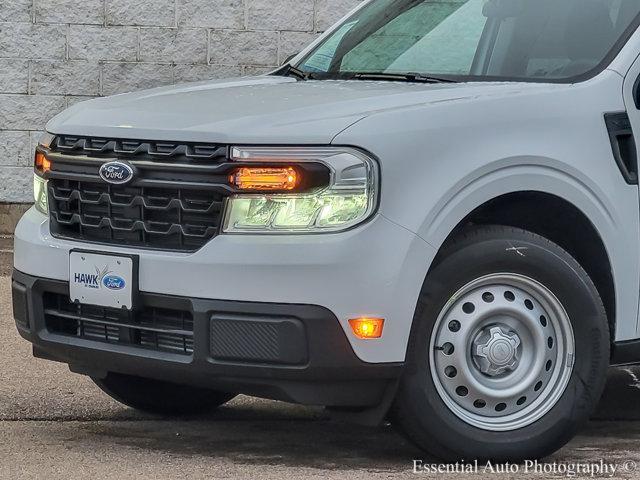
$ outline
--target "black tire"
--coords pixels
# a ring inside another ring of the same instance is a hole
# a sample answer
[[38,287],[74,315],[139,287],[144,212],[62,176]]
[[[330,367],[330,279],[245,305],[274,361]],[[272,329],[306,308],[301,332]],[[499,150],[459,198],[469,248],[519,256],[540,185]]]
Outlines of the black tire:
[[156,380],[113,373],[109,373],[104,379],[93,378],[94,383],[102,390],[117,401],[134,409],[153,414],[174,416],[203,413],[213,410],[235,397],[235,394],[226,393]]
[[[517,228],[498,226],[483,226],[470,229],[460,234],[443,249],[425,281],[416,310],[407,357],[407,364],[391,414],[392,421],[422,450],[444,461],[473,460],[518,461],[545,457],[565,445],[593,412],[602,393],[609,363],[610,339],[607,317],[599,294],[590,278],[577,262],[563,249],[543,237]],[[493,431],[472,426],[453,413],[437,391],[431,373],[429,348],[436,319],[453,294],[473,280],[484,276],[504,272],[511,272],[534,279],[549,289],[563,305],[572,326],[575,343],[575,358],[573,370],[564,393],[553,407],[540,419],[523,428],[507,431]]]

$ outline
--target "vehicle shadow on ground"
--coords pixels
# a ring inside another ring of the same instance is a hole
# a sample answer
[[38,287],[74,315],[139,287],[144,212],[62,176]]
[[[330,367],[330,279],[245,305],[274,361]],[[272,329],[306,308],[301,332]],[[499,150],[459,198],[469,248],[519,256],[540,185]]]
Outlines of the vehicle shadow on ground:
[[170,455],[218,457],[245,464],[277,465],[329,469],[346,469],[371,468],[373,462],[377,468],[411,468],[413,458],[424,458],[423,454],[402,437],[388,424],[376,428],[366,427],[331,421],[324,413],[314,408],[311,412],[284,414],[273,408],[260,408],[231,405],[220,409],[217,413],[207,416],[185,418],[171,421],[161,420],[151,420],[139,422],[95,422],[82,424],[81,428],[86,435],[104,437],[100,441],[115,442],[128,447],[159,450]]
[[592,418],[593,420],[620,421],[640,421],[640,367],[623,367],[610,370],[605,389],[597,410]]
[[[99,443],[122,447],[148,450],[174,456],[200,456],[220,458],[239,463],[255,465],[276,465],[341,470],[368,469],[385,470],[412,469],[412,459],[430,460],[388,425],[372,428],[331,421],[321,409],[290,406],[275,402],[257,401],[241,401],[223,407],[211,415],[170,420],[140,415],[134,417],[136,421],[102,421],[82,422],[77,428],[76,442],[87,440],[92,444]],[[640,418],[640,389],[634,371],[619,370],[611,373],[598,413],[575,441],[558,455],[559,459],[584,455],[587,460],[597,450],[611,452],[628,450],[640,437]]]

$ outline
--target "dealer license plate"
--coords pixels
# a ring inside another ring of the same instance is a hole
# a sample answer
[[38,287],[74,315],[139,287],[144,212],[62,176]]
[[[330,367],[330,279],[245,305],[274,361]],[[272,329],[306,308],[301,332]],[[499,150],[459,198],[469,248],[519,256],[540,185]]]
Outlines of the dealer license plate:
[[93,253],[80,251],[71,251],[69,259],[69,275],[70,299],[74,302],[105,307],[133,309],[134,278],[134,263],[131,257]]

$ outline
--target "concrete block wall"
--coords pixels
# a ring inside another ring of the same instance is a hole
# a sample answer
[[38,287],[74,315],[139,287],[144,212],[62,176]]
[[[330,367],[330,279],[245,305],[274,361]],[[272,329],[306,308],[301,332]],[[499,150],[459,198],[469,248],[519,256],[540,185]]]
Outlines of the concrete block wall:
[[175,83],[262,73],[278,65],[290,55],[298,51],[357,4],[361,0],[0,0],[0,203],[31,202],[32,186],[31,166],[33,149],[48,119],[72,104],[85,99]]

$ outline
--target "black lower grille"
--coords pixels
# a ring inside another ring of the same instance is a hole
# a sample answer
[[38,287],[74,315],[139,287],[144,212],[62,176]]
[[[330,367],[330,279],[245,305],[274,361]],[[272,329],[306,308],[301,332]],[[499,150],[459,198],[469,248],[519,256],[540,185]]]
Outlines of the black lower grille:
[[210,324],[210,354],[215,360],[248,363],[258,363],[292,365],[301,365],[308,361],[307,340],[306,332],[303,324],[297,318],[247,316],[220,314],[216,314],[211,317]]
[[72,303],[66,295],[45,292],[44,299],[45,324],[48,332],[107,343],[120,344],[184,355],[193,355],[193,317],[191,312],[151,307],[131,312],[125,310],[76,304]]
[[120,186],[94,182],[52,178],[49,182],[49,205],[51,216],[51,231],[54,236],[71,239],[104,244],[123,245],[167,250],[196,251],[218,234],[224,197],[215,190],[205,189],[127,186]]

